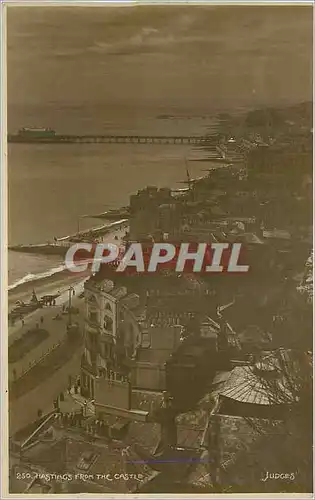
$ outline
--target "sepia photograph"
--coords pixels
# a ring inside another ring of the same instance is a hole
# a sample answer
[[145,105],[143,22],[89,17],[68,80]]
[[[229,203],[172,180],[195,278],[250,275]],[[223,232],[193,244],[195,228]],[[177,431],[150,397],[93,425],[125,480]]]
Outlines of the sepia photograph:
[[2,314],[2,370],[8,402],[2,406],[8,429],[2,433],[8,456],[2,466],[7,485],[6,498],[43,495],[114,495],[189,494],[200,496],[246,494],[313,496],[313,3],[177,3],[61,3],[8,1],[1,5],[5,59],[6,91],[2,90],[3,112],[2,177],[5,181],[3,249],[6,256]]

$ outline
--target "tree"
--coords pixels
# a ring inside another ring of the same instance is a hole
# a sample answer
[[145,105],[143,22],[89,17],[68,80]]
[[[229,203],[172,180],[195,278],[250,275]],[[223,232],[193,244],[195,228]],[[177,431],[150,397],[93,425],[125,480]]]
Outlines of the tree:
[[[259,382],[255,384],[255,391],[259,387],[264,396],[268,396],[271,407],[281,407],[285,409],[280,419],[270,418],[245,417],[246,422],[252,431],[254,436],[253,442],[244,446],[242,451],[236,453],[231,464],[221,478],[220,491],[225,491],[231,493],[241,492],[270,493],[282,492],[293,493],[308,493],[312,491],[312,394],[312,358],[311,353],[280,349],[261,359],[260,364],[256,363],[256,376]],[[263,471],[294,474],[294,480],[262,481]],[[268,377],[264,372],[262,364],[269,364]],[[246,482],[238,479],[245,476]]]

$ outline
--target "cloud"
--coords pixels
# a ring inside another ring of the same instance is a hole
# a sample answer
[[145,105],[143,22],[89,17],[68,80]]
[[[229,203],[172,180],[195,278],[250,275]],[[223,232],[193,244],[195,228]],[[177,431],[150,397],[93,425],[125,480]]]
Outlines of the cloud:
[[184,33],[177,33],[173,30],[169,34],[166,30],[160,31],[153,28],[142,28],[141,30],[127,38],[108,42],[97,40],[93,45],[88,48],[89,52],[107,55],[129,55],[143,53],[151,53],[164,51],[166,52],[170,50],[170,45],[175,47],[183,44],[206,43],[211,42],[211,38],[207,35],[191,35]]
[[189,41],[192,42],[200,39],[200,35],[196,37],[189,36],[189,31],[195,21],[195,17],[190,14],[183,14],[176,17],[176,20],[172,16],[168,23],[165,15],[164,23],[159,29],[151,26],[146,26],[127,37],[114,40],[107,41],[97,40],[89,49],[90,52],[94,52],[104,54],[120,55],[146,53],[151,52],[158,52],[171,45],[178,44]]
[[95,41],[94,45],[88,48],[89,52],[94,52],[102,54],[116,54],[114,55],[128,54],[151,51],[160,46],[172,42],[168,37],[168,39],[164,36],[159,34],[159,30],[149,27],[145,27],[134,34],[124,39],[115,40],[107,42],[108,41]]
[[71,58],[82,55],[82,54],[86,53],[86,50],[82,49],[69,49],[71,48],[67,49],[53,50],[53,56],[60,58]]

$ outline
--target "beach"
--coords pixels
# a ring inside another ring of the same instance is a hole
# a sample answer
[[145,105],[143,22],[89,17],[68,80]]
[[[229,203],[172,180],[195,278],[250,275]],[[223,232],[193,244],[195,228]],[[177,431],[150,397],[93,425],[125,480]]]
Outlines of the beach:
[[[88,279],[91,274],[90,268],[86,271],[78,273],[74,273],[66,269],[38,280],[25,282],[9,290],[8,295],[8,312],[12,309],[17,301],[21,301],[28,302],[34,290],[38,299],[44,295],[49,295],[60,294],[56,299],[56,305],[42,308],[31,313],[24,317],[25,327],[28,325],[35,326],[39,317],[51,314],[52,309],[56,313],[69,301],[69,286],[73,287],[74,291],[74,297],[77,297],[84,290],[84,282]],[[122,229],[114,229],[103,238],[104,243],[113,243],[120,244],[127,228]],[[8,327],[9,341],[9,345],[17,336],[21,334],[21,321],[17,320],[15,324]]]
[[[39,298],[44,295],[56,294],[59,290],[62,295],[69,286],[76,286],[83,282],[85,277],[80,274],[79,278],[77,274],[72,273],[66,269],[49,277],[33,281],[26,282],[16,287],[8,292],[8,306],[10,310],[18,300],[21,301],[28,302],[31,297],[33,289],[38,297]],[[88,277],[88,273],[86,273],[86,277]]]

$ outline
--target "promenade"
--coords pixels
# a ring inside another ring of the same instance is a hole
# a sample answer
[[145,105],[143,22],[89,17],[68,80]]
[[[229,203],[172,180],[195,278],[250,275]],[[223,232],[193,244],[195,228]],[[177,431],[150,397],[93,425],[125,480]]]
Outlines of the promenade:
[[51,376],[35,387],[10,403],[9,408],[9,435],[12,436],[16,431],[20,430],[38,418],[38,410],[40,410],[45,414],[53,409],[53,402],[60,393],[66,391],[70,375],[73,378],[79,374],[82,351],[81,346],[78,349],[72,352],[72,357],[61,368],[54,372]]
[[[24,326],[20,320],[15,325],[8,328],[9,340],[9,347],[17,339],[24,335],[28,329],[36,328],[37,322],[40,327],[48,331],[49,335],[46,339],[15,362],[8,365],[8,383],[18,386],[18,390],[13,389],[9,404],[9,435],[13,434],[36,419],[38,410],[45,413],[53,409],[53,402],[60,393],[67,390],[70,375],[74,379],[79,375],[82,350],[82,341],[62,345],[67,340],[67,330],[68,314],[62,314],[63,306],[68,306],[69,294],[69,285],[60,290],[61,294],[56,300],[56,306],[47,306],[32,313],[24,318]],[[72,323],[77,323],[83,335],[84,329],[84,298],[78,297],[83,290],[84,282],[89,276],[77,277],[69,276],[69,283],[75,292],[72,296],[72,306],[79,309],[79,314],[72,314]],[[120,244],[126,230],[116,230],[107,235],[103,242]],[[57,354],[61,354],[56,361],[54,354],[54,346]],[[62,316],[60,320],[53,319],[58,313]],[[44,318],[41,326],[40,317]],[[59,350],[58,344],[61,344],[60,351]]]
[[[68,307],[69,293],[67,289],[56,301],[56,306],[47,306],[34,312],[23,320],[24,324],[20,320],[17,326],[11,327],[14,331],[9,332],[9,352],[17,340],[26,335],[29,330],[34,330],[38,329],[47,331],[48,335],[44,340],[40,342],[33,348],[20,357],[17,361],[9,364],[9,372],[8,374],[9,384],[22,376],[57,345],[61,343],[66,337],[68,318],[68,314],[62,309]],[[83,330],[84,314],[83,315],[84,299],[80,299],[79,295],[83,290],[84,281],[81,280],[76,286],[71,287],[71,296],[72,307],[78,309],[79,313],[70,315],[72,322],[78,323],[81,330]],[[54,319],[58,314],[60,319]]]

